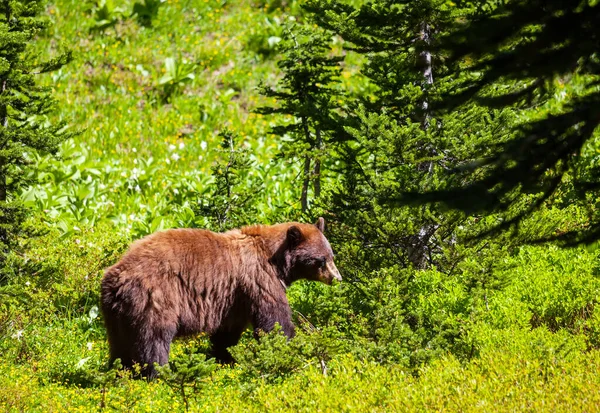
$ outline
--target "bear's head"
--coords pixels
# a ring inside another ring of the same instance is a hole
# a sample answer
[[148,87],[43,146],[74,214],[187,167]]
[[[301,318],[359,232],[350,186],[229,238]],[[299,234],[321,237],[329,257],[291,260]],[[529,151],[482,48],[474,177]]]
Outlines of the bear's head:
[[292,282],[299,279],[305,279],[319,281],[327,284],[331,284],[333,280],[341,281],[342,278],[333,260],[334,256],[330,244],[323,234],[325,223],[323,218],[319,218],[316,224],[292,224],[287,228],[284,252],[286,267],[286,278],[284,282],[289,285]]

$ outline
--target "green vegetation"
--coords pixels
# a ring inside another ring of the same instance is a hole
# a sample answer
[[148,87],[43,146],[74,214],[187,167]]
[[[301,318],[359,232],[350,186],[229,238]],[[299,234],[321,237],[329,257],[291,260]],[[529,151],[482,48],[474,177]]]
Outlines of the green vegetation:
[[476,101],[489,108],[508,107],[518,108],[523,115],[513,127],[514,137],[504,141],[492,138],[493,149],[484,151],[478,148],[473,151],[479,162],[465,165],[434,188],[418,191],[421,198],[443,202],[447,205],[467,211],[502,214],[503,220],[493,228],[494,232],[515,226],[528,217],[546,201],[578,203],[589,218],[577,228],[552,234],[527,234],[530,240],[559,240],[564,244],[591,243],[600,237],[594,200],[598,195],[598,170],[589,151],[597,151],[596,135],[600,122],[595,109],[600,102],[598,44],[597,25],[600,20],[600,12],[595,1],[568,2],[531,0],[507,2],[504,6],[478,2],[489,8],[485,13],[476,13],[472,19],[454,19],[452,31],[442,34],[436,50],[447,55],[448,61],[456,68],[446,76],[460,79],[456,87],[444,95],[437,106],[452,111],[466,102]]
[[47,88],[36,85],[35,80],[36,75],[50,72],[59,68],[69,61],[72,56],[68,52],[42,62],[27,48],[38,34],[47,27],[47,19],[39,16],[44,6],[41,1],[5,1],[0,4],[0,13],[2,17],[2,29],[0,33],[0,42],[2,49],[0,56],[0,143],[0,265],[2,265],[9,247],[13,247],[14,237],[19,232],[23,217],[22,204],[16,192],[25,184],[25,173],[31,166],[31,152],[54,153],[58,148],[58,144],[73,135],[65,132],[66,126],[64,122],[50,123],[47,115],[54,104]]
[[[0,42],[19,39],[20,49],[0,55],[14,66],[0,76],[17,76],[30,88],[0,95],[0,104],[12,117],[0,127],[0,161],[10,189],[0,203],[0,229],[6,230],[0,267],[0,411],[257,411],[600,411],[600,308],[600,251],[595,244],[562,249],[556,244],[525,245],[523,241],[594,231],[597,205],[593,186],[598,156],[598,130],[586,127],[582,151],[567,150],[568,160],[548,164],[539,156],[532,168],[531,186],[495,186],[498,204],[479,205],[477,193],[493,194],[481,182],[497,182],[496,171],[527,164],[526,158],[485,163],[523,139],[521,132],[598,95],[596,32],[592,30],[565,64],[570,71],[548,67],[543,83],[527,89],[533,99],[525,105],[505,99],[528,85],[529,79],[512,76],[485,51],[491,41],[501,41],[511,59],[536,58],[535,53],[510,54],[543,39],[545,21],[536,1],[507,2],[525,7],[522,30],[507,37],[468,34],[467,28],[491,27],[486,15],[503,12],[495,2],[393,1],[234,1],[208,0],[54,1],[43,6],[34,1],[10,0],[0,6],[31,12],[33,31],[0,15]],[[171,362],[154,382],[132,379],[136,372],[109,369],[106,335],[98,308],[102,270],[116,262],[133,239],[169,227],[201,227],[219,231],[248,224],[299,220],[312,223],[318,215],[326,217],[328,236],[344,281],[334,286],[298,282],[287,291],[298,333],[290,342],[276,331],[255,340],[249,330],[232,352],[238,363],[224,367],[207,358],[210,344],[205,335],[173,342]],[[407,204],[406,194],[426,193],[425,200],[457,188],[470,188],[450,204]],[[592,21],[600,5],[588,0],[570,14],[566,1],[550,20],[579,17]],[[553,42],[558,52],[572,43],[565,28]],[[473,86],[480,67],[490,73],[484,86]],[[453,104],[458,92],[475,87],[478,93]],[[564,135],[576,139],[579,128],[568,126]],[[499,34],[506,21],[493,16]],[[458,55],[451,46],[474,47]],[[551,46],[539,49],[540,57],[553,51]]]

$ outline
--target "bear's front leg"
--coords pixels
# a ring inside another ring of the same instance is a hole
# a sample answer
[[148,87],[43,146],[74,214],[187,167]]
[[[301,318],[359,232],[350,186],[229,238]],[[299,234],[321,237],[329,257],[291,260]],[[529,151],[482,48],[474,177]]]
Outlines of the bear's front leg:
[[288,338],[292,338],[295,334],[291,316],[291,310],[284,293],[282,297],[263,297],[262,301],[253,307],[253,320],[252,322],[256,337],[260,331],[269,332],[273,330],[277,322],[280,325],[283,332]]
[[212,344],[211,356],[215,358],[220,364],[233,364],[235,361],[228,350],[228,348],[237,344],[246,326],[245,325],[220,329],[211,335],[210,339]]

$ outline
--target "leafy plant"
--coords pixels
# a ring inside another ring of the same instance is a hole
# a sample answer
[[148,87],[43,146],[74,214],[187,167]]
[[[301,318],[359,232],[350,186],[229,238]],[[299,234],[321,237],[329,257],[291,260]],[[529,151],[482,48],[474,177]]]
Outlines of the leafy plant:
[[255,52],[259,56],[265,59],[273,57],[278,52],[277,45],[281,42],[284,29],[280,17],[266,17],[260,23],[250,28],[250,33],[247,39],[247,48]]
[[170,102],[173,96],[181,91],[185,84],[195,79],[195,74],[196,64],[188,62],[186,59],[179,60],[173,57],[169,57],[164,60],[164,74],[158,81],[158,86],[162,86],[161,97],[164,102]]
[[144,0],[142,1],[136,1],[133,6],[132,16],[135,16],[139,23],[141,25],[145,27],[152,27],[152,22],[156,17],[160,8],[166,0]]
[[113,28],[125,17],[125,9],[120,6],[116,6],[114,0],[97,0],[93,9],[93,14],[94,22],[90,30],[91,31],[105,32],[108,28]]

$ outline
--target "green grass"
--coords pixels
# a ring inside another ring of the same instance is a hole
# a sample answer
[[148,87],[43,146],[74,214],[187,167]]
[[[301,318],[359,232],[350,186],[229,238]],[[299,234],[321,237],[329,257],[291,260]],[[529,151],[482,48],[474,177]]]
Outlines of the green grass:
[[[534,360],[518,355],[499,352],[482,357],[464,366],[452,357],[442,359],[419,371],[419,377],[415,377],[400,368],[357,361],[351,357],[341,357],[331,362],[329,373],[326,377],[317,367],[312,366],[282,382],[271,384],[257,382],[241,383],[238,369],[219,368],[195,395],[191,396],[190,411],[205,412],[262,412],[266,411],[313,412],[353,412],[425,411],[530,411],[534,412],[557,411],[599,411],[600,397],[595,390],[600,384],[600,354],[595,351],[585,357],[546,366],[543,360]],[[39,375],[24,365],[0,366],[0,407],[5,411],[56,411],[85,412],[101,410],[141,412],[150,411],[183,411],[183,402],[176,393],[159,381],[150,383],[122,378],[117,380],[109,387],[85,387],[65,381],[39,384]]]
[[[132,18],[125,18],[101,32],[89,32],[96,23],[93,2],[59,1],[48,7],[48,11],[55,24],[49,37],[41,38],[38,46],[51,55],[64,43],[75,52],[75,61],[45,79],[53,88],[61,107],[61,116],[67,118],[74,129],[83,130],[79,137],[64,144],[61,151],[62,161],[42,160],[42,185],[30,189],[25,196],[29,204],[56,219],[65,231],[107,218],[138,235],[166,227],[189,225],[193,200],[206,195],[211,178],[211,167],[223,156],[219,153],[220,133],[228,128],[237,134],[239,147],[251,150],[254,167],[249,173],[260,179],[266,189],[260,203],[271,208],[288,208],[296,202],[297,196],[290,181],[294,178],[294,167],[269,162],[277,154],[279,143],[268,132],[270,121],[252,110],[265,102],[256,89],[259,82],[274,83],[277,77],[275,61],[263,58],[262,47],[268,47],[268,38],[281,28],[280,23],[287,17],[278,9],[269,14],[252,4],[197,0],[193,1],[167,1],[160,8],[151,28],[142,27]],[[132,10],[132,2],[123,2],[121,9]]]

